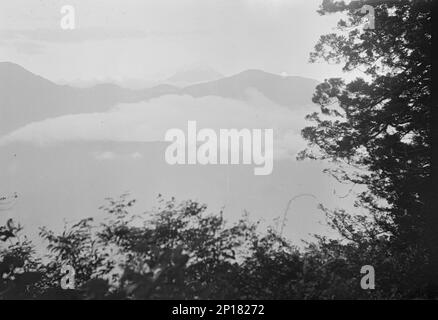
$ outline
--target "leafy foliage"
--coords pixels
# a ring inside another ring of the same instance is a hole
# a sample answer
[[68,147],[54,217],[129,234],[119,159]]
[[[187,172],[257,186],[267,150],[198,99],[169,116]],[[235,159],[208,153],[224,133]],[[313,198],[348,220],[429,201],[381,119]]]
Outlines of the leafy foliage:
[[[251,223],[245,216],[239,221],[231,225],[224,221],[222,214],[209,214],[205,205],[190,201],[178,203],[174,199],[168,200],[160,199],[160,205],[152,211],[139,215],[130,214],[130,209],[136,202],[124,196],[116,200],[110,199],[107,206],[101,208],[107,212],[107,219],[99,224],[90,219],[84,219],[58,234],[43,228],[40,233],[47,244],[47,253],[43,259],[39,259],[30,242],[21,236],[21,228],[13,225],[12,221],[0,229],[4,246],[1,252],[0,271],[2,275],[0,298],[5,299],[330,299],[399,298],[411,291],[410,283],[406,283],[394,292],[394,277],[387,272],[396,270],[391,265],[398,261],[384,251],[391,245],[388,240],[375,238],[372,229],[366,236],[349,229],[345,231],[353,241],[344,244],[341,240],[320,239],[317,243],[310,244],[305,250],[299,250],[271,228],[265,233],[259,233],[258,223]],[[360,267],[372,261],[379,272],[378,287],[371,293],[360,288]],[[71,265],[76,270],[75,289],[62,290],[60,285],[62,265]],[[348,226],[349,222],[340,219],[348,219],[348,215],[332,217],[334,224]],[[414,261],[405,260],[405,265],[410,266]],[[422,297],[423,293],[419,292],[415,297]],[[407,258],[412,258],[407,251]]]
[[[340,181],[367,186],[367,191],[359,195],[358,205],[369,210],[373,220],[358,231],[358,221],[341,211],[331,213],[334,225],[344,237],[360,246],[369,245],[375,254],[384,249],[388,258],[374,256],[373,261],[386,262],[384,270],[390,270],[389,281],[393,283],[393,290],[406,292],[407,288],[400,288],[409,283],[414,294],[420,288],[426,286],[431,295],[436,295],[438,286],[438,260],[437,251],[438,217],[431,205],[434,199],[434,189],[431,172],[431,165],[432,61],[431,49],[432,33],[432,1],[425,0],[413,1],[353,1],[347,4],[341,1],[324,0],[320,9],[320,14],[345,13],[348,19],[338,22],[338,31],[321,37],[311,56],[311,61],[323,60],[332,63],[342,63],[345,71],[361,71],[364,76],[348,83],[340,78],[328,79],[318,86],[313,101],[319,105],[321,112],[309,115],[308,119],[314,121],[316,125],[305,128],[302,133],[313,149],[302,152],[300,157],[323,158],[364,170],[337,170],[333,173]],[[363,30],[363,15],[358,11],[364,4],[374,7],[375,30]],[[385,246],[378,245],[375,237],[380,234],[392,238]]]

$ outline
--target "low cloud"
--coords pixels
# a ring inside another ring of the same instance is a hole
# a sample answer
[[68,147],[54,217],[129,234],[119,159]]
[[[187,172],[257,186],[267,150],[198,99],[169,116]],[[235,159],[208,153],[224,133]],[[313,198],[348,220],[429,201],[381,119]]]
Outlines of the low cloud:
[[[300,134],[301,129],[307,124],[303,117],[312,111],[301,108],[293,110],[275,104],[256,91],[252,90],[248,92],[249,99],[245,101],[240,101],[213,96],[197,98],[189,96],[170,95],[164,96],[145,102],[130,104],[122,104],[107,112],[97,113],[68,115],[29,124],[0,139],[0,145],[18,141],[42,145],[75,141],[159,142],[163,142],[167,130],[174,128],[179,128],[186,132],[188,120],[197,120],[198,129],[209,128],[219,131],[219,129],[270,129],[274,129],[274,153],[276,158],[291,157],[295,156],[296,152],[305,147],[305,143]],[[100,156],[106,158],[111,158],[110,154]]]

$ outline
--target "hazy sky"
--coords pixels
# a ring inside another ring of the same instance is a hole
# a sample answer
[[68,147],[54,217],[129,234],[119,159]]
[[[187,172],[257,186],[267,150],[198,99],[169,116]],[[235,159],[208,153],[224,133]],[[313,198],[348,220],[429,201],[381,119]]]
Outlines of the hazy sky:
[[[121,81],[132,79],[159,80],[167,77],[180,70],[195,65],[209,66],[226,76],[247,69],[261,69],[269,72],[305,76],[321,80],[339,73],[339,66],[330,66],[325,63],[308,64],[309,54],[320,35],[331,32],[335,26],[338,16],[319,16],[316,11],[322,0],[124,0],[43,0],[0,1],[0,61],[11,61],[52,80],[82,81],[115,79]],[[73,5],[76,10],[76,31],[62,30],[60,26],[61,15],[60,10],[63,5]]]
[[[90,215],[100,206],[105,197],[118,195],[127,190],[143,203],[142,208],[148,208],[156,194],[174,195],[182,199],[196,199],[218,208],[225,206],[229,215],[237,218],[243,209],[269,222],[282,215],[291,196],[314,193],[315,198],[303,198],[295,203],[285,233],[296,240],[318,231],[323,214],[317,207],[318,200],[329,206],[352,207],[351,186],[340,186],[322,172],[326,163],[295,162],[295,154],[306,146],[299,132],[307,124],[303,118],[317,106],[290,109],[277,105],[259,93],[254,92],[246,102],[216,97],[163,96],[147,102],[119,105],[105,112],[90,114],[69,114],[26,125],[0,140],[0,169],[0,194],[16,192],[20,195],[17,206],[6,212],[31,227],[59,223],[66,217],[74,219]],[[10,61],[50,80],[77,83],[116,81],[123,84],[138,80],[158,82],[181,70],[196,66],[208,66],[227,76],[248,69],[260,69],[272,73],[304,76],[319,80],[341,75],[340,68],[326,63],[310,64],[307,59],[320,35],[333,31],[339,16],[318,16],[316,11],[321,0],[42,0],[0,1],[0,61]],[[253,168],[228,166],[224,168],[170,167],[163,160],[164,151],[154,147],[168,128],[184,127],[188,120],[197,120],[202,127],[221,128],[275,128],[276,162],[273,174],[262,178],[252,176]],[[77,28],[71,32],[60,28],[60,10],[63,5],[73,5],[76,10]]]

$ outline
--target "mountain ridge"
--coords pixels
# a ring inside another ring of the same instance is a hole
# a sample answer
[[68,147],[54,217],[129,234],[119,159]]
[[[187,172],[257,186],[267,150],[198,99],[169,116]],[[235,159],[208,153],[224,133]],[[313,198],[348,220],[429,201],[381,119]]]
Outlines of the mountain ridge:
[[247,99],[247,89],[253,88],[275,103],[291,108],[303,106],[310,104],[313,91],[318,82],[312,79],[294,76],[282,76],[255,69],[246,70],[231,76],[221,78],[217,80],[204,82],[180,88],[169,84],[163,84],[140,90],[125,88],[113,83],[101,83],[88,88],[79,88],[67,85],[61,85],[35,74],[19,65],[11,62],[0,62],[0,135],[4,134],[32,122],[40,121],[45,119],[69,114],[103,112],[120,103],[133,103],[147,100],[169,94],[184,95],[189,95],[193,97],[218,96],[226,98],[242,100]]

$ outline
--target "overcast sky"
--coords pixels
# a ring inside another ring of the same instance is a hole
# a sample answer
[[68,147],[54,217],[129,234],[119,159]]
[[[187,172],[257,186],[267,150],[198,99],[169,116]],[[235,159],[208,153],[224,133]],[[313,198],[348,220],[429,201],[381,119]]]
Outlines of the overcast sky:
[[[49,0],[16,0],[0,2],[0,61],[11,61],[52,80],[82,81],[113,79],[122,81],[132,79],[158,80],[163,79],[182,69],[195,65],[209,66],[226,76],[247,69],[259,69],[279,74],[284,73],[309,77],[319,80],[339,74],[339,67],[325,64],[308,64],[309,54],[320,35],[334,30],[338,16],[319,16],[316,11],[322,0],[122,0],[71,0],[67,1]],[[60,29],[61,7],[68,4],[76,8],[77,29],[72,32]]]
[[[295,162],[295,154],[306,146],[299,132],[305,126],[304,115],[314,110],[308,105],[290,109],[276,104],[255,90],[245,101],[220,97],[163,96],[150,101],[118,106],[105,112],[82,114],[69,114],[25,125],[6,137],[0,137],[0,168],[0,181],[7,181],[0,186],[0,194],[19,193],[19,202],[7,213],[32,227],[61,222],[63,218],[76,219],[94,212],[105,197],[118,195],[127,190],[145,203],[142,208],[149,207],[156,194],[174,195],[182,199],[197,199],[219,208],[227,206],[227,214],[237,218],[243,208],[269,222],[283,213],[289,200],[297,194],[311,194],[316,196],[304,198],[294,205],[288,226],[288,236],[303,237],[318,230],[323,214],[317,207],[316,199],[329,206],[352,207],[351,186],[340,186],[321,173],[326,164],[316,162]],[[230,75],[249,69],[260,69],[271,73],[303,76],[319,80],[342,75],[339,67],[325,63],[309,64],[309,55],[320,35],[333,32],[339,16],[319,16],[316,11],[322,0],[36,0],[0,1],[0,61],[14,62],[39,75],[57,82],[83,83],[115,81],[126,84],[136,80],[160,82],[177,72],[195,66],[209,66],[224,75]],[[207,168],[169,167],[163,160],[164,151],[152,147],[164,137],[164,132],[170,128],[184,128],[188,120],[197,120],[203,128],[275,128],[276,162],[273,174],[262,178],[248,174],[246,167]],[[76,10],[77,28],[71,32],[60,28],[60,10],[63,5],[73,5]],[[18,143],[24,141],[37,143],[40,148]]]

